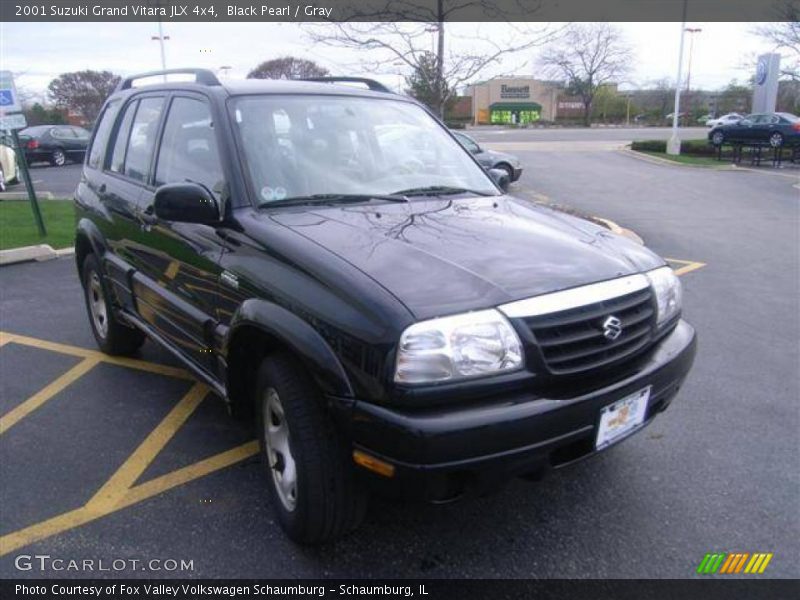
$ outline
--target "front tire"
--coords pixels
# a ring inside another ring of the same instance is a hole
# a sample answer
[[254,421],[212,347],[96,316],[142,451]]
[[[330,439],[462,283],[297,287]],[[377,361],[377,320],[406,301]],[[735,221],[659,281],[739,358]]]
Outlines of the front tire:
[[66,165],[66,156],[63,150],[59,149],[55,149],[51,155],[50,162],[52,166],[60,167]]
[[326,411],[319,391],[299,364],[288,354],[274,354],[263,360],[258,372],[254,391],[258,420],[258,436],[271,500],[282,528],[293,541],[303,544],[319,544],[331,541],[355,529],[361,522],[366,510],[366,495],[356,480],[348,445],[340,436]]
[[141,346],[145,340],[145,335],[140,331],[122,324],[116,317],[108,295],[108,287],[95,254],[89,254],[84,260],[82,273],[83,279],[84,295],[91,328],[94,336],[99,347],[104,353],[112,355],[130,355],[135,353]]
[[500,163],[496,168],[503,170],[507,173],[509,179],[509,183],[513,182],[514,180],[514,172],[513,168],[509,165],[505,163]]
[[721,131],[717,131],[712,134],[712,144],[715,146],[721,146],[725,141],[725,134]]

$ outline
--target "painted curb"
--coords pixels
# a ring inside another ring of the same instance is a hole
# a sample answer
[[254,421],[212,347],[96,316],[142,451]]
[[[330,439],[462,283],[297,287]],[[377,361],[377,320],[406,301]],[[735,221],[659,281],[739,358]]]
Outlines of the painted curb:
[[0,266],[10,265],[23,262],[36,261],[38,262],[50,260],[74,254],[74,248],[65,248],[57,250],[46,244],[41,244],[4,250],[0,250]]
[[694,169],[702,169],[720,171],[741,171],[742,169],[732,165],[701,165],[681,163],[667,159],[646,154],[633,150],[627,147],[622,147],[617,150],[618,152],[636,159],[653,164],[673,166],[674,167],[684,167]]
[[[0,200],[28,200],[29,197],[26,191],[12,191],[10,192],[0,192]],[[49,200],[55,199],[53,192],[41,191],[37,191],[36,194],[38,199]]]

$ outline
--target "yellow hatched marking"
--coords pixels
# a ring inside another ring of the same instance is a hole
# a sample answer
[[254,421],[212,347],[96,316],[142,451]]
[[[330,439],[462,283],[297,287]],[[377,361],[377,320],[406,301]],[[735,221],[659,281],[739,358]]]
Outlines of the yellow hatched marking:
[[249,442],[242,445],[131,488],[114,507],[87,504],[84,506],[0,537],[0,557],[20,548],[78,527],[150,498],[175,487],[205,476],[255,455],[258,451],[258,442]]
[[86,506],[101,512],[106,512],[113,508],[125,495],[136,481],[200,404],[208,392],[208,387],[201,383],[196,383],[182,399],[147,437],[103,486],[89,501]]
[[11,410],[0,418],[0,434],[4,433],[26,416],[40,407],[57,394],[84,375],[100,362],[97,358],[90,357],[83,360],[60,376],[45,387]]
[[690,261],[678,259],[669,258],[665,258],[666,261],[670,263],[677,263],[684,266],[682,266],[674,270],[675,274],[679,276],[686,274],[693,271],[707,266],[707,263],[696,261]]
[[4,344],[10,342],[83,358],[92,358],[98,361],[111,364],[159,374],[181,379],[190,380],[194,379],[188,372],[182,369],[136,359],[107,355],[101,352],[26,336],[4,332],[0,332],[0,338]]

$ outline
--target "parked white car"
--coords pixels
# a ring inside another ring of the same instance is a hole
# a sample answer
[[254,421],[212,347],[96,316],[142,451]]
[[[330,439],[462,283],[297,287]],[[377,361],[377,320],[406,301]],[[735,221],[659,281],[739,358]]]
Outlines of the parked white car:
[[726,125],[735,123],[741,120],[744,116],[737,113],[729,113],[714,119],[710,119],[706,121],[706,127],[713,128],[719,125]]

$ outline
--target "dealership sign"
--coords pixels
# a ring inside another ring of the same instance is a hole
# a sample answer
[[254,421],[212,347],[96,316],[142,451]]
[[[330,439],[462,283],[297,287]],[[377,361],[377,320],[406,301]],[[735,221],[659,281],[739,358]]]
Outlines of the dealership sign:
[[500,91],[500,97],[504,99],[526,99],[530,98],[530,85],[518,86],[514,86],[503,84]]

